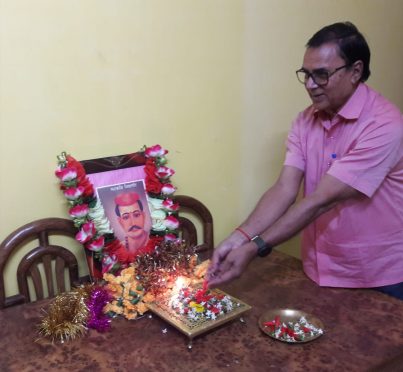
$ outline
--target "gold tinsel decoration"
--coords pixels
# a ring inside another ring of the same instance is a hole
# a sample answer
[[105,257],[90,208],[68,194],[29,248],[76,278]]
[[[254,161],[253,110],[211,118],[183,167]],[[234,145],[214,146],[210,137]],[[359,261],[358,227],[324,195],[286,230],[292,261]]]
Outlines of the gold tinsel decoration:
[[197,256],[194,248],[183,242],[166,241],[160,243],[156,250],[151,253],[138,256],[134,264],[137,278],[145,288],[146,292],[150,292],[155,296],[166,290],[170,283],[172,284],[178,276],[191,276],[193,270],[197,263]]
[[88,314],[88,310],[85,302],[88,298],[91,291],[92,285],[87,285],[76,288],[70,292],[63,293],[55,297],[55,298],[49,306],[45,316],[44,316],[39,327],[39,333],[43,336],[51,338],[53,342],[57,340],[62,343],[65,341],[71,340],[83,335],[87,329],[85,325]]

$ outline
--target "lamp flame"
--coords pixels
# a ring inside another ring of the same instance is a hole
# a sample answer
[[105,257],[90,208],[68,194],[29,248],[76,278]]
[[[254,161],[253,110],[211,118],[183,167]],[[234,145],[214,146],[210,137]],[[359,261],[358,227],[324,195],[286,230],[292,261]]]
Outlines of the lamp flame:
[[185,282],[185,281],[184,277],[180,276],[176,279],[174,287],[174,289],[176,292],[180,292],[178,291],[184,286]]
[[186,281],[184,277],[180,276],[176,279],[176,280],[171,291],[171,295],[169,301],[169,306],[172,306],[173,301],[174,301],[178,298],[180,290],[186,285]]

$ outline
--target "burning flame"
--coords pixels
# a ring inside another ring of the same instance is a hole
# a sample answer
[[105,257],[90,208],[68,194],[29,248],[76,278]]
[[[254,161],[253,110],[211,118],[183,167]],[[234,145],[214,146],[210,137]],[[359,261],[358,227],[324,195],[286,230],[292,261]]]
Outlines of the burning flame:
[[171,295],[169,303],[171,307],[173,301],[177,298],[181,289],[187,284],[187,280],[182,276],[179,276],[176,280],[171,292]]
[[177,292],[179,292],[179,291],[185,284],[185,278],[181,276],[179,276],[176,280],[173,290]]

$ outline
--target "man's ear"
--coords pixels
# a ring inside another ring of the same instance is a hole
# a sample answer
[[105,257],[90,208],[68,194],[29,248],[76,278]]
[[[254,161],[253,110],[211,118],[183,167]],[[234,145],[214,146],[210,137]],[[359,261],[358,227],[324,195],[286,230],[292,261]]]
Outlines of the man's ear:
[[364,69],[363,63],[360,59],[352,64],[352,69],[353,73],[351,78],[351,82],[354,84],[358,83],[360,81],[363,74],[363,67]]

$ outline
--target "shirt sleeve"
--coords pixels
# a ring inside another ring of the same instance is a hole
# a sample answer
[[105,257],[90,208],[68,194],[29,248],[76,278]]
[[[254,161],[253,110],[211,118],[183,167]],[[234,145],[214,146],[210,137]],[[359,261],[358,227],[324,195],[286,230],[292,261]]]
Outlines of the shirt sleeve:
[[359,136],[353,147],[340,159],[335,161],[327,173],[335,177],[371,198],[385,178],[403,155],[403,126],[402,117],[395,117],[393,118],[384,118],[380,123],[380,119],[373,119],[365,128]]
[[305,172],[305,164],[306,160],[304,154],[303,147],[302,142],[303,144],[301,133],[302,135],[302,130],[301,126],[302,122],[301,114],[299,114],[295,120],[294,120],[286,141],[286,153],[285,158],[284,165],[292,166],[297,168]]

